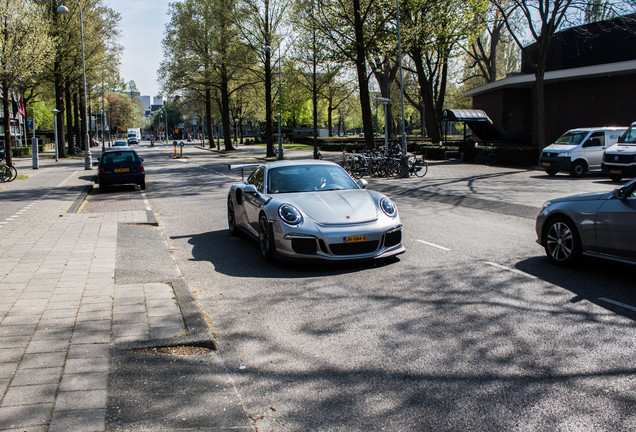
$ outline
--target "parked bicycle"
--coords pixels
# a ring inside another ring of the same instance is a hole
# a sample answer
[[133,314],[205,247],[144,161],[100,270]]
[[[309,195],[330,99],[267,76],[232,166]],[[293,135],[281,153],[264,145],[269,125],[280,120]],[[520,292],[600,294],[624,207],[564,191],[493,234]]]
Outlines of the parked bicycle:
[[5,155],[4,151],[0,151],[0,182],[11,182],[17,178],[17,170],[15,166],[7,164],[5,161]]
[[482,148],[478,153],[475,160],[475,164],[485,164],[491,166],[496,163],[497,157],[493,150],[486,148]]
[[410,156],[408,158],[408,175],[414,175],[418,177],[423,177],[427,174],[428,170],[428,164],[423,156],[418,159],[416,151]]

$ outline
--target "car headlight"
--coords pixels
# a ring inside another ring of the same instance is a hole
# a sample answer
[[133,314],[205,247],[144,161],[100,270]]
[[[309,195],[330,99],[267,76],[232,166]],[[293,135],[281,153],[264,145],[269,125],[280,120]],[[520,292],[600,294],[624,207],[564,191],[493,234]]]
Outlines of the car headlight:
[[289,204],[282,204],[279,208],[278,212],[280,217],[282,221],[290,225],[299,225],[302,221],[302,216],[300,212],[293,206]]
[[571,152],[563,152],[558,154],[558,157],[569,157],[567,158],[571,157]]
[[385,197],[381,199],[379,203],[380,207],[385,214],[390,217],[394,217],[397,216],[398,211],[396,205],[389,199]]

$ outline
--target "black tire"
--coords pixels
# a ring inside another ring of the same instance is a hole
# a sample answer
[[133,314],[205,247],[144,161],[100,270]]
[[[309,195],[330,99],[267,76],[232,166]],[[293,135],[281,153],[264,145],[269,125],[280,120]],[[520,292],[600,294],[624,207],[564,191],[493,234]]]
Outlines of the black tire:
[[99,191],[100,193],[104,193],[108,191],[108,187],[104,184],[101,182],[98,183],[99,187]]
[[477,155],[475,161],[476,164],[483,164],[485,161],[486,155],[484,151],[480,151]]
[[550,177],[554,177],[559,172],[556,170],[546,170],[546,172]]
[[486,165],[491,166],[495,164],[497,159],[496,156],[497,155],[493,152],[489,152],[486,156],[484,161]]
[[227,212],[228,228],[231,235],[236,236],[238,235],[238,229],[236,223],[236,217],[235,213],[234,204],[231,197],[228,197],[227,208]]
[[428,163],[424,160],[418,160],[415,162],[414,169],[414,174],[418,177],[423,177],[427,174],[428,168]]
[[578,160],[573,163],[570,168],[570,175],[573,177],[582,177],[585,173],[587,170],[587,166],[585,162]]
[[139,183],[140,190],[145,190],[146,188],[146,186],[145,179],[143,180]]
[[564,266],[570,266],[575,264],[580,261],[582,254],[581,244],[579,235],[575,225],[570,219],[564,216],[555,216],[546,223],[543,236],[543,243],[546,254],[553,263]]
[[262,257],[267,261],[273,260],[274,254],[274,247],[273,234],[269,222],[267,218],[263,213],[259,218],[259,247]]
[[622,176],[618,175],[611,175],[610,178],[613,182],[620,182],[622,180]]

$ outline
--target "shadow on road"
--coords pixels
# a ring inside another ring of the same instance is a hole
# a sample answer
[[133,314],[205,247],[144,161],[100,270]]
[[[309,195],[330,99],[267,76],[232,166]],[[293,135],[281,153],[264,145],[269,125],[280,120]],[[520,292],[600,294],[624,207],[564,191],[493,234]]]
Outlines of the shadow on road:
[[220,230],[191,235],[170,237],[172,239],[189,239],[188,243],[193,246],[192,253],[194,261],[206,261],[213,264],[216,272],[230,276],[250,278],[280,278],[317,277],[341,274],[354,273],[368,269],[382,267],[398,261],[397,257],[369,262],[353,263],[330,263],[320,264],[294,263],[281,261],[267,262],[260,255],[257,242],[245,235],[231,236],[227,230]]

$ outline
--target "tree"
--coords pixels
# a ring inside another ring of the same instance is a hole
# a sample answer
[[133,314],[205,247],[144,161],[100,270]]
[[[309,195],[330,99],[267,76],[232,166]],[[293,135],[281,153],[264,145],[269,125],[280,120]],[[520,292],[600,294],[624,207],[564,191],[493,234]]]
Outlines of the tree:
[[35,4],[26,0],[3,0],[0,4],[0,84],[2,88],[2,101],[4,116],[4,146],[7,163],[12,165],[12,145],[10,121],[10,105],[14,90],[21,84],[38,73],[52,52],[51,40],[44,30],[45,26],[41,12]]
[[368,56],[377,41],[378,34],[384,31],[386,22],[391,17],[385,12],[391,9],[392,2],[381,0],[315,0],[315,6],[314,23],[319,32],[328,40],[334,55],[350,62],[355,66],[357,77],[363,128],[366,146],[372,149],[375,145],[374,131],[369,89],[369,79],[367,65]]
[[[272,73],[281,57],[280,53],[282,40],[281,32],[286,14],[290,4],[289,0],[243,0],[246,12],[246,25],[241,27],[242,39],[264,66],[264,73],[255,68],[251,71],[258,77],[259,81],[264,83],[265,93],[266,154],[269,158],[274,155],[273,136],[273,112],[272,105],[274,98],[272,91],[273,84]],[[277,50],[279,54],[278,59],[272,64],[273,55]]]

